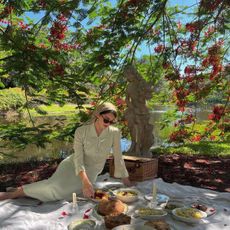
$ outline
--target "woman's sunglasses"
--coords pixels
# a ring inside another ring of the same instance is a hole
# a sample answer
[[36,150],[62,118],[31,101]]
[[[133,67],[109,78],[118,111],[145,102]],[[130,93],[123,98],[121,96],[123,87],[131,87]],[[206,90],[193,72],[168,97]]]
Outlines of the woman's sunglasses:
[[112,121],[107,118],[106,118],[101,115],[103,119],[103,121],[105,124],[109,124],[107,123],[111,124],[111,125],[116,123],[116,121]]

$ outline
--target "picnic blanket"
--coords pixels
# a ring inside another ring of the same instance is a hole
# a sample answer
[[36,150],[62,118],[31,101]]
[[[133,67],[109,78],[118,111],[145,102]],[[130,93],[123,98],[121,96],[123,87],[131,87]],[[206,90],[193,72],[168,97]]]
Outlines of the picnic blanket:
[[[95,202],[87,201],[78,201],[78,210],[74,213],[71,212],[72,204],[66,201],[61,201],[42,203],[36,200],[27,198],[20,198],[20,199],[0,201],[0,230],[67,230],[69,225],[73,220],[82,219],[84,215],[87,215],[96,222],[96,229],[104,230],[105,228],[102,218],[99,218],[95,213]],[[173,230],[224,230],[230,230],[230,193],[226,193],[216,192],[211,190],[182,185],[175,183],[166,183],[160,177],[154,180],[157,185],[158,193],[167,195],[172,199],[179,200],[186,204],[191,204],[192,202],[201,201],[216,209],[216,214],[209,217],[201,224],[194,225],[182,222],[176,219],[169,213],[164,219],[169,223]],[[133,211],[137,206],[142,204],[145,202],[144,197],[145,194],[151,193],[153,181],[149,179],[148,181],[140,182],[134,187],[139,190],[143,196],[138,201],[128,205],[128,214],[132,215]],[[107,188],[117,186],[117,187],[121,186],[121,181],[110,177],[108,173],[100,176],[98,181],[95,186],[98,188]],[[145,222],[143,220],[132,218],[132,223]]]

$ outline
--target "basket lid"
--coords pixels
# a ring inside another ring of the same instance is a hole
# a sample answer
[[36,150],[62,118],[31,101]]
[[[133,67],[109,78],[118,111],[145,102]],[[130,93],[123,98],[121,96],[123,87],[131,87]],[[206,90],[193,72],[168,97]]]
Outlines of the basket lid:
[[155,158],[147,158],[143,157],[129,156],[125,156],[124,154],[123,159],[129,161],[133,161],[146,162],[155,160]]

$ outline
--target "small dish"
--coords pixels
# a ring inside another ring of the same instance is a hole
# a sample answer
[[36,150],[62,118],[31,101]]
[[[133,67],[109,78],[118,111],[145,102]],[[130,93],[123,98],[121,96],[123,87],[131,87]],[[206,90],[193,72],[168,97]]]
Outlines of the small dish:
[[[157,197],[156,198],[158,203],[163,203],[168,202],[170,198],[169,197],[169,196],[162,194],[157,194]],[[148,194],[143,197],[147,200],[150,201],[154,198],[153,197],[152,194]]]
[[173,217],[180,221],[193,224],[197,224],[201,223],[202,220],[207,217],[207,214],[204,212],[194,208],[186,207],[182,207],[184,208],[177,208],[172,210]]
[[[171,213],[173,209],[178,208],[186,207],[185,206],[183,203],[174,201],[171,201],[167,202],[165,205],[164,203],[164,208],[167,212]],[[162,207],[162,203],[160,206]]]
[[90,219],[83,219],[79,220],[76,220],[72,222],[68,225],[68,230],[82,230],[80,229],[88,230],[86,229],[90,230],[94,228],[96,224],[96,222]]
[[190,206],[193,208],[195,208],[202,211],[206,213],[208,217],[209,216],[214,215],[216,212],[216,208],[209,206],[205,204],[198,202],[200,203],[196,202],[198,203],[194,203]]
[[139,217],[146,220],[160,219],[168,214],[167,213],[167,212],[161,209],[144,208],[140,208],[135,211],[136,218],[137,217]]
[[134,201],[138,200],[140,192],[138,190],[130,188],[121,188],[123,189],[118,189],[114,191],[113,192],[117,198],[123,202],[128,203],[134,202]]

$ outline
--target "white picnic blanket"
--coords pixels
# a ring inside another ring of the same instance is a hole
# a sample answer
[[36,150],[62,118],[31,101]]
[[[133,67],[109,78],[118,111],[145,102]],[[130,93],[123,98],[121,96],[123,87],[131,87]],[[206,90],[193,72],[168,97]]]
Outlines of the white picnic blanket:
[[[82,219],[85,211],[91,209],[87,214],[97,223],[96,229],[101,230],[105,229],[102,218],[95,214],[94,208],[96,204],[93,202],[87,201],[78,201],[78,212],[71,215],[65,215],[71,213],[72,204],[68,202],[64,201],[51,202],[40,204],[35,200],[22,198],[22,199],[0,201],[0,230],[67,230],[70,222],[77,219]],[[224,193],[188,186],[180,185],[176,183],[167,183],[159,178],[154,180],[157,185],[158,193],[167,195],[172,199],[178,200],[186,204],[190,204],[198,200],[216,209],[216,214],[209,217],[201,224],[193,225],[179,221],[173,218],[172,214],[168,214],[164,219],[169,223],[173,230],[230,230],[230,193]],[[128,215],[132,215],[136,207],[143,205],[147,202],[144,198],[145,194],[151,193],[152,189],[152,180],[140,182],[134,187],[139,190],[143,196],[138,201],[128,205]],[[96,186],[101,188],[121,185],[120,181],[109,177],[108,173],[100,176]],[[132,218],[132,223],[144,223],[144,220],[137,218]]]

